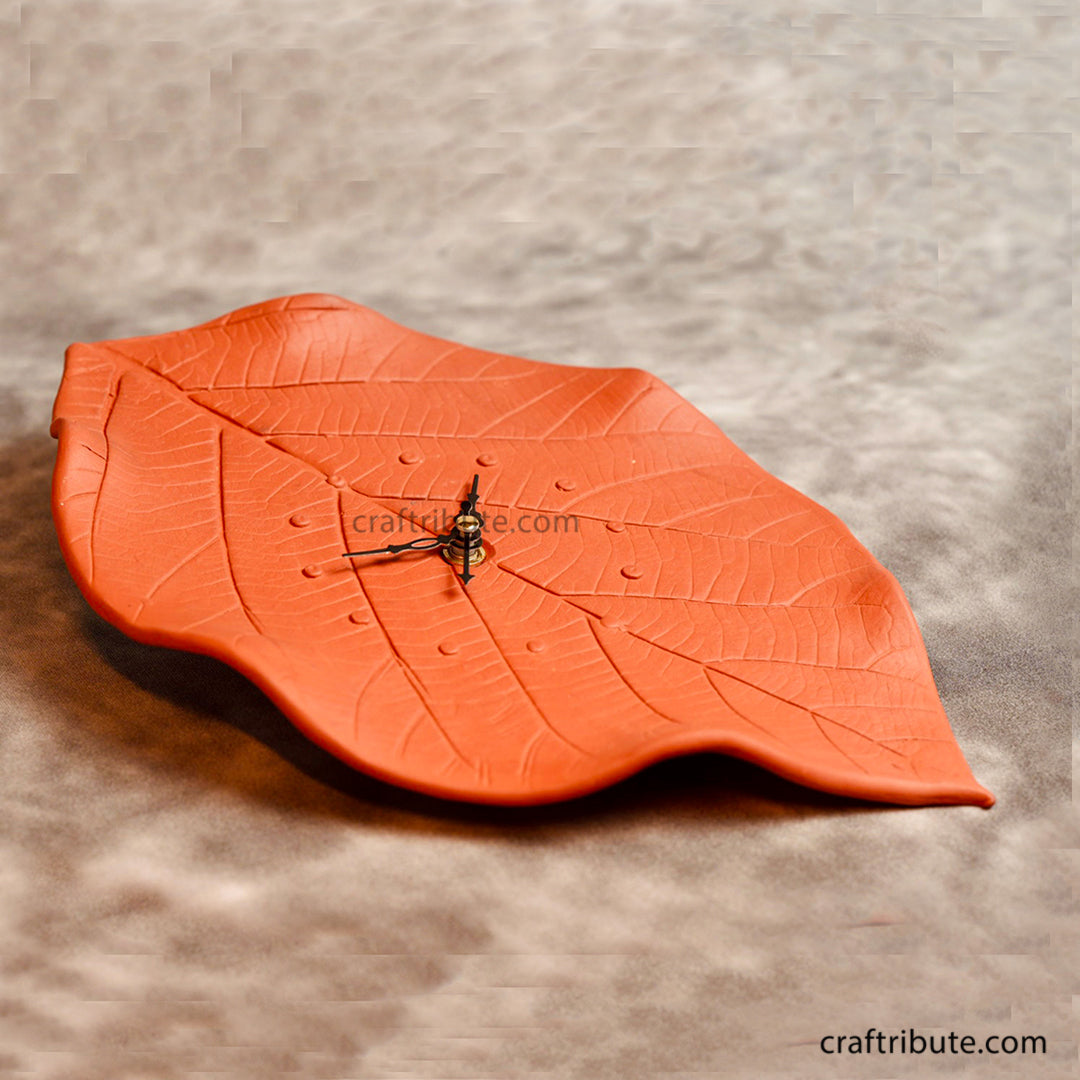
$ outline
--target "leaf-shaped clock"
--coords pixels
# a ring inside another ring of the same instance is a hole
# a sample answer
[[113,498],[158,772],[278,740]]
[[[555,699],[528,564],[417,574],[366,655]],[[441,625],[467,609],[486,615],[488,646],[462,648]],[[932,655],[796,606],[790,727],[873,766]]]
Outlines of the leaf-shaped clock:
[[502,804],[552,802],[598,789],[665,757],[709,750],[740,756],[812,788],[887,802],[992,804],[994,798],[973,779],[949,728],[912,613],[894,579],[831,513],[762,470],[676,392],[643,370],[571,368],[457,346],[401,327],[365,308],[332,296],[304,295],[262,303],[179,333],[70,346],[51,428],[59,443],[52,505],[63,552],[73,576],[95,610],[137,640],[218,656],[255,681],[308,736],[350,764],[380,778],[439,796]]

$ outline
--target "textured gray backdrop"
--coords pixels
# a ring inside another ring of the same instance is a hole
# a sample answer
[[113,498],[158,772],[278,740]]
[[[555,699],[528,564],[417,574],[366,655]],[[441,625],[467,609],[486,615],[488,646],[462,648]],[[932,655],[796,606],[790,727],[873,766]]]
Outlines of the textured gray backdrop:
[[[1069,711],[1074,632],[1070,391],[1080,25],[1068,4],[991,0],[864,0],[736,2],[249,0],[0,3],[0,1076],[84,1080],[278,1076],[367,1080],[1009,1077],[1076,1077],[1080,955],[1077,818],[1071,803]],[[302,291],[337,292],[415,328],[477,346],[553,361],[649,367],[691,399],[762,465],[838,513],[903,584],[921,625],[945,705],[975,774],[1000,797],[997,807],[899,810],[820,796],[717,756],[671,763],[578,804],[515,814],[442,805],[364,780],[312,747],[242,678],[210,660],[135,645],[92,614],[64,570],[49,517],[49,412],[68,342],[175,330],[261,299]],[[825,1057],[817,1040],[873,1026],[888,1031],[1045,1034],[1045,1058]]]

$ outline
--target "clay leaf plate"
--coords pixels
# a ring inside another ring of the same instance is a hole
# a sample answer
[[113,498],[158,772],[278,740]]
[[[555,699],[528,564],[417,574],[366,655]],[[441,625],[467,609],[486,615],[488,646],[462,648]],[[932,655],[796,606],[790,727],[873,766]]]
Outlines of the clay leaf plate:
[[[831,513],[767,473],[733,445],[711,421],[659,380],[640,370],[582,368],[535,362],[461,346],[402,328],[369,309],[332,296],[303,295],[251,306],[195,328],[162,335],[71,346],[51,432],[59,441],[53,497],[55,523],[68,568],[94,609],[136,640],[209,654],[231,664],[261,687],[306,735],[357,768],[400,785],[455,799],[507,804],[561,800],[606,786],[662,758],[704,750],[737,755],[809,787],[874,800],[910,804],[994,802],[966,765],[939,700],[914,617],[896,581]],[[387,524],[455,508],[479,472],[482,510],[507,524],[488,535],[493,551],[467,589],[438,553],[350,560],[341,557]]]

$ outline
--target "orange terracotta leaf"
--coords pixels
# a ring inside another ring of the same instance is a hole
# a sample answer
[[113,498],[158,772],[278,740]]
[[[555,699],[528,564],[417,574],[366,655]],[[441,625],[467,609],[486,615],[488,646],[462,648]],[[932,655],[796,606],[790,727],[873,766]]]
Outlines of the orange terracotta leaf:
[[[832,514],[762,470],[676,392],[644,371],[550,365],[471,349],[404,329],[367,309],[335,297],[307,295],[260,303],[188,331],[70,348],[51,429],[59,441],[53,512],[69,569],[95,610],[139,641],[207,653],[228,662],[256,682],[307,735],[349,763],[383,779],[444,797],[505,804],[552,801],[598,789],[664,757],[709,749],[737,755],[812,788],[906,804],[994,802],[972,776],[950,731],[913,616],[896,581]],[[435,533],[435,512],[455,513],[476,472],[490,555],[467,588],[437,551],[349,560],[341,553]]]

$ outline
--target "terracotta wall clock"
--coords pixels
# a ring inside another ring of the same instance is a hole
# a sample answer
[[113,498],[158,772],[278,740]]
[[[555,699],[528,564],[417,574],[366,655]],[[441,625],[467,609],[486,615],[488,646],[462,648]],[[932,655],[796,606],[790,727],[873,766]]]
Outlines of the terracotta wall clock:
[[558,801],[606,786],[661,758],[715,750],[750,760],[803,785],[850,796],[906,804],[994,802],[968,769],[938,698],[915,620],[896,581],[831,513],[762,470],[689,403],[644,370],[565,367],[485,352],[410,331],[363,307],[332,296],[304,295],[262,303],[179,333],[71,346],[51,428],[59,443],[53,498],[56,527],[69,569],[93,608],[136,640],[218,656],[257,683],[305,734],[353,766],[393,783],[454,799],[506,804]]

